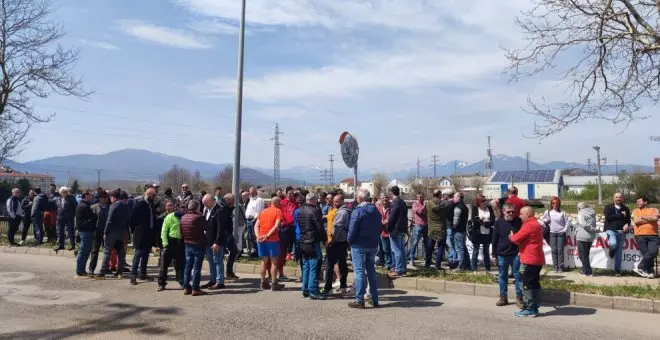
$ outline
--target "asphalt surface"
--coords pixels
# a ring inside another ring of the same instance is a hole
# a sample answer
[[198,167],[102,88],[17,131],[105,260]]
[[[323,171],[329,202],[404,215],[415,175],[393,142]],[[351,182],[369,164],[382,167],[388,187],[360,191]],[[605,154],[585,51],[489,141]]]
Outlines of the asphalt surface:
[[[97,281],[73,278],[74,264],[72,259],[47,256],[0,254],[0,339],[188,339],[214,338],[237,339],[487,339],[660,339],[660,326],[658,315],[576,307],[542,307],[541,311],[544,315],[535,319],[519,319],[514,317],[515,306],[495,307],[495,299],[447,294],[441,295],[395,290],[381,290],[381,309],[354,310],[347,308],[347,300],[310,301],[301,297],[298,284],[288,284],[284,292],[259,291],[257,276],[244,277],[224,290],[200,297],[184,296],[182,291],[174,288],[156,293],[156,283],[144,283],[131,287],[126,280]],[[155,276],[155,268],[149,269]]]

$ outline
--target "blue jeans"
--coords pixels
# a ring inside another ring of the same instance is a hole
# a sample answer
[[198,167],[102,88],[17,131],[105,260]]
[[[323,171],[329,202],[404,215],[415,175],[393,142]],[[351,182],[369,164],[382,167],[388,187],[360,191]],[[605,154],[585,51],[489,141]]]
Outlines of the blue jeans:
[[380,248],[378,252],[379,263],[384,264],[385,268],[389,270],[393,269],[392,250],[389,237],[385,237],[381,236],[380,239]]
[[75,247],[75,240],[74,223],[74,219],[64,220],[58,219],[56,222],[57,232],[57,236],[58,244],[59,248],[64,248],[65,244],[65,229],[66,231],[66,237],[67,235],[71,246]]
[[490,255],[490,243],[485,243],[481,244],[476,242],[473,246],[471,262],[471,267],[472,271],[476,271],[478,268],[478,255],[480,248],[483,249],[483,258],[485,269],[489,272],[491,268]]
[[622,254],[623,248],[625,241],[625,235],[622,231],[606,230],[607,237],[608,247],[615,250],[615,273],[621,273]]
[[389,236],[393,256],[394,258],[394,270],[398,275],[402,275],[406,273],[405,245],[405,240],[406,234],[399,232],[394,232]]
[[449,226],[448,225],[446,229],[447,233],[447,237],[446,244],[448,252],[448,256],[447,260],[450,266],[454,266],[458,261],[458,258],[457,253],[455,247],[453,235],[453,229]]
[[354,270],[354,281],[356,297],[356,303],[364,303],[364,297],[366,292],[367,280],[369,284],[371,298],[375,305],[378,302],[377,278],[374,265],[375,255],[378,249],[372,249],[352,248],[351,253]]
[[320,294],[318,284],[318,273],[319,267],[321,260],[321,253],[320,244],[316,243],[314,247],[316,251],[316,256],[307,258],[303,254],[303,258],[302,262],[303,264],[302,279],[302,288],[303,294],[308,294],[313,296],[317,296]]
[[469,269],[469,256],[466,245],[466,232],[458,232],[454,230],[452,232],[452,237],[454,245],[458,260],[458,265],[459,269],[465,270]]
[[94,236],[94,232],[79,232],[80,237],[81,241],[79,252],[77,256],[76,267],[76,273],[80,274],[85,273],[85,267],[91,251]]
[[445,240],[441,240],[437,241],[429,238],[426,245],[425,267],[430,267],[432,262],[432,258],[434,249],[437,243],[436,263],[435,264],[436,268],[441,268],[441,264],[444,253],[446,242]]
[[[191,289],[196,291],[200,290],[200,285],[202,264],[204,259],[204,253],[205,251],[203,246],[185,244],[185,266],[183,278],[184,284],[184,289]],[[192,282],[192,288],[191,285],[191,280]]]
[[206,258],[209,263],[210,279],[209,284],[224,284],[224,247],[220,247],[219,251],[214,253],[209,245],[206,249]]
[[43,231],[44,233],[43,224],[43,213],[39,212],[37,212],[36,216],[32,218],[33,228],[34,228],[35,236],[37,243],[39,244],[43,242]]
[[147,271],[147,267],[150,249],[135,249],[134,255],[132,261],[130,277],[135,279],[138,275],[138,268],[140,277],[146,277]]
[[505,297],[508,296],[508,268],[511,266],[515,282],[515,287],[516,297],[522,297],[522,291],[520,277],[520,261],[518,255],[511,255],[509,256],[498,256],[498,270],[499,272],[498,279],[500,294],[501,297]]
[[423,226],[415,225],[409,250],[409,257],[411,264],[415,260],[417,248],[419,241],[422,240],[425,247],[428,242],[428,226]]

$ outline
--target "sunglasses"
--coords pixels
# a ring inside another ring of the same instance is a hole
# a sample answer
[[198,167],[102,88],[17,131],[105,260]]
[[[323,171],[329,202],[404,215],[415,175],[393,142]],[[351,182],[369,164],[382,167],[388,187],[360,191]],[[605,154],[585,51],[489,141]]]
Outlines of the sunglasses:
[[505,214],[515,214],[515,211],[505,211]]

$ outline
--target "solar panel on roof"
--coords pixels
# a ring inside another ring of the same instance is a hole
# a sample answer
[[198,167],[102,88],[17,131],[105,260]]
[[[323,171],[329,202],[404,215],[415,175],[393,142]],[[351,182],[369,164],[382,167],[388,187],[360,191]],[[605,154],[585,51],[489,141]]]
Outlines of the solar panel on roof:
[[503,182],[532,183],[543,183],[552,182],[554,179],[555,170],[535,170],[531,171],[498,171],[493,178],[491,182]]

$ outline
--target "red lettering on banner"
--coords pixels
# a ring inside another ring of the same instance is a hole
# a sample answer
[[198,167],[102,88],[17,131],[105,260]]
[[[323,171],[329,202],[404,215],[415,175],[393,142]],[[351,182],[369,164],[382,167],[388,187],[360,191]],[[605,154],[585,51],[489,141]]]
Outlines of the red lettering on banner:
[[575,242],[574,239],[567,235],[565,238],[564,242],[564,246],[575,246]]
[[609,248],[609,244],[607,247],[604,245],[608,243],[606,242],[604,242],[603,238],[599,237],[596,239],[596,243],[595,248],[605,248]]
[[626,238],[624,245],[624,249],[635,250],[639,250],[639,247],[635,239],[636,238]]

